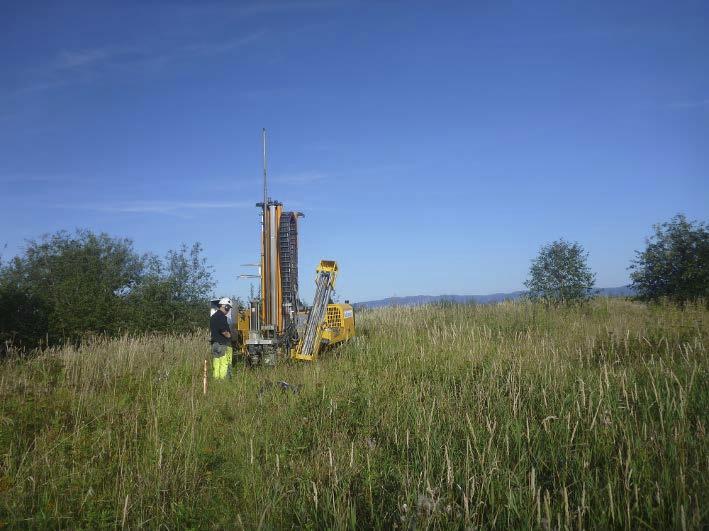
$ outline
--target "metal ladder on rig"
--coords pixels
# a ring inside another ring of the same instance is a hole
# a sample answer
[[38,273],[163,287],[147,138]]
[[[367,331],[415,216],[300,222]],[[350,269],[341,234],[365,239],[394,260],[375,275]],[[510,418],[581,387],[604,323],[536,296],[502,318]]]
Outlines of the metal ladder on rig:
[[316,291],[313,302],[313,305],[309,313],[302,339],[298,347],[293,355],[295,359],[311,361],[316,358],[320,347],[320,343],[323,329],[322,325],[324,321],[327,308],[334,287],[337,270],[337,264],[333,261],[321,261],[320,265],[317,270],[316,283]]

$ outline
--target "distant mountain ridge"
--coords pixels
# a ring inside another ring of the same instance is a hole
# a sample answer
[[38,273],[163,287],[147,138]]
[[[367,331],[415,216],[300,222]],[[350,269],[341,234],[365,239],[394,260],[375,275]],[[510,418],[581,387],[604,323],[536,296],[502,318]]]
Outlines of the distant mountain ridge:
[[[525,295],[526,291],[515,291],[507,293],[497,293],[485,295],[439,295],[435,296],[425,295],[398,297],[391,297],[378,300],[357,302],[353,306],[363,308],[375,308],[391,306],[416,306],[441,302],[466,303],[487,304],[500,302],[510,300],[517,300]],[[634,290],[629,286],[614,287],[594,289],[594,295],[598,296],[613,297],[626,297],[634,295]]]

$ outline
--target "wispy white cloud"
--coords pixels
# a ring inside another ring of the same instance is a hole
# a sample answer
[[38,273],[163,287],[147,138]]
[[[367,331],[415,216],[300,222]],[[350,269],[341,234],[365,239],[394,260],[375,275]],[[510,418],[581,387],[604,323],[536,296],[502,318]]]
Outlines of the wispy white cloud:
[[73,176],[58,174],[32,174],[18,173],[16,174],[0,174],[0,186],[11,188],[34,190],[39,188],[44,189],[48,187],[65,187],[75,185],[90,183],[89,179]]
[[111,47],[99,47],[76,50],[63,50],[58,53],[46,63],[28,70],[25,74],[26,79],[24,84],[16,93],[21,94],[44,91],[61,87],[94,80],[102,73],[113,67],[134,63],[142,59],[143,55],[139,52],[125,48]]
[[237,8],[238,13],[245,16],[265,14],[274,14],[286,12],[294,12],[319,10],[343,6],[347,2],[339,0],[325,0],[299,1],[296,0],[292,1],[262,1],[254,3],[250,5],[244,5]]
[[28,81],[20,92],[41,91],[61,86],[94,80],[105,74],[117,71],[136,70],[149,68],[153,70],[155,66],[173,65],[185,61],[238,52],[258,42],[267,33],[264,31],[252,31],[229,39],[199,42],[179,46],[163,43],[143,46],[109,46],[59,51],[49,62],[28,71]]
[[273,183],[292,185],[303,185],[321,181],[326,179],[330,176],[326,173],[312,172],[301,172],[297,173],[276,175],[269,179]]
[[307,13],[313,11],[324,11],[331,9],[343,7],[354,4],[354,0],[254,0],[249,2],[245,1],[235,2],[192,2],[174,6],[171,10],[184,20],[197,20],[206,21],[221,20],[232,21],[240,19],[253,18],[265,15],[290,15],[296,13]]
[[53,179],[45,177],[29,176],[0,176],[0,185],[7,186],[28,186],[26,187],[35,186],[51,185],[57,183],[57,181]]
[[[222,54],[236,53],[261,41],[268,31],[253,29],[255,25],[246,26],[246,19],[266,20],[265,15],[288,17],[295,13],[331,10],[351,4],[351,0],[255,0],[251,2],[217,3],[188,3],[174,7],[172,11],[177,23],[173,26],[167,20],[164,25],[165,30],[157,34],[152,41],[145,43],[126,42],[108,46],[61,50],[43,64],[27,71],[27,79],[17,94],[46,90],[70,84],[93,81],[107,72],[133,68],[153,71],[160,66]],[[191,21],[190,28],[227,27],[234,33],[234,27],[238,24],[249,28],[228,39],[209,38],[195,41],[193,32],[191,36],[175,34],[187,19]],[[305,30],[306,26],[302,25],[286,30],[292,34]]]
[[143,60],[150,55],[149,51],[127,46],[104,46],[69,50],[65,49],[58,52],[45,63],[29,70],[29,75],[35,79],[39,85],[43,80],[47,85],[60,80],[76,78],[78,74],[97,71],[107,66],[119,64],[126,64]]
[[115,213],[142,213],[165,214],[179,214],[185,211],[206,210],[216,210],[249,208],[253,207],[253,203],[244,201],[189,201],[137,200],[135,201],[130,201],[107,203],[59,204],[54,206],[58,208],[86,210]]
[[383,165],[343,170],[333,172],[312,170],[285,174],[276,174],[268,179],[270,183],[287,185],[304,186],[330,180],[348,180],[354,182],[361,182],[384,177],[394,174],[399,174],[409,166],[401,164],[386,164]]
[[57,56],[53,64],[53,68],[61,70],[65,69],[82,68],[92,65],[105,60],[110,54],[108,49],[98,48],[78,51],[61,51]]
[[668,107],[676,109],[686,109],[701,108],[705,107],[709,108],[709,98],[706,99],[690,100],[673,102],[667,105]]
[[209,56],[234,52],[260,40],[266,35],[266,31],[257,31],[236,38],[214,42],[205,42],[192,44],[184,46],[177,50],[174,55],[166,54],[168,58],[174,59],[186,56]]

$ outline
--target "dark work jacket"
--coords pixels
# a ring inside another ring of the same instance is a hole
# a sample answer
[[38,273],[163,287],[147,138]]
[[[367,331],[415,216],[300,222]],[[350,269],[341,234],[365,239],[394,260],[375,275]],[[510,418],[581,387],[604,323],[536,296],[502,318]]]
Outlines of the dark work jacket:
[[231,345],[231,340],[223,336],[220,332],[230,331],[229,325],[226,316],[219,309],[210,317],[210,326],[211,336],[210,343],[218,343],[224,345]]

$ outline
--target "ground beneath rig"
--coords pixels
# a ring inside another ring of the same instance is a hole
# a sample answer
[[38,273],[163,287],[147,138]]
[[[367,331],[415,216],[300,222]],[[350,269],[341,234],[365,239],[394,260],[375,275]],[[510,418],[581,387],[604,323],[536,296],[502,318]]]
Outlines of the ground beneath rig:
[[276,528],[435,527],[706,528],[709,457],[706,432],[709,403],[707,344],[709,313],[705,307],[648,306],[621,300],[598,300],[584,306],[551,309],[529,303],[380,309],[357,314],[358,337],[311,364],[282,364],[274,370],[248,370],[238,365],[232,381],[210,382],[206,397],[202,391],[202,367],[209,350],[205,335],[98,340],[77,349],[69,347],[2,363],[0,382],[0,527],[259,527]]

